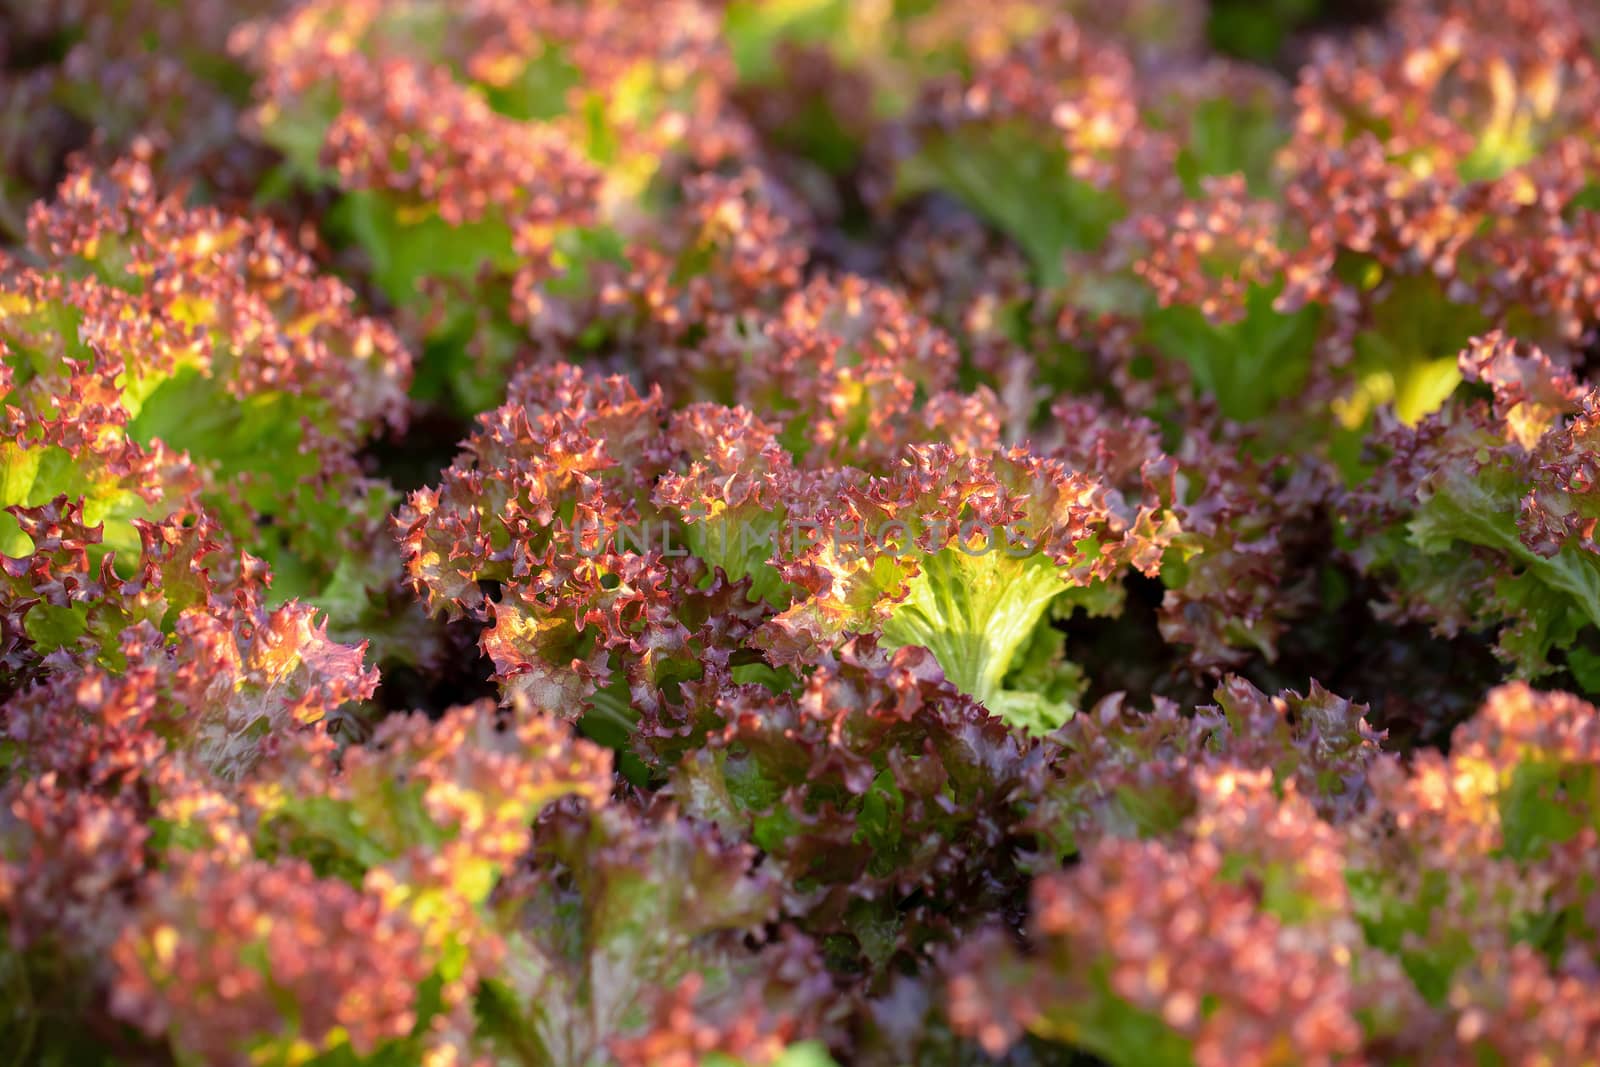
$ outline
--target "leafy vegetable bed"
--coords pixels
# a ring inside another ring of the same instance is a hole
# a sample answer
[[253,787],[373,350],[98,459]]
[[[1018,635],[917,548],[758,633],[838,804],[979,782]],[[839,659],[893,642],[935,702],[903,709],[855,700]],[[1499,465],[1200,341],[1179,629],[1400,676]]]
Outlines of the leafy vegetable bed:
[[5,0],[0,23],[0,1062],[58,1065],[1039,1065],[1600,1064],[1600,1055],[1600,497],[1600,9],[1586,0],[1397,0],[1393,5],[1167,0]]

